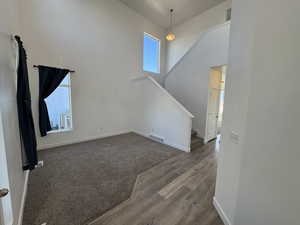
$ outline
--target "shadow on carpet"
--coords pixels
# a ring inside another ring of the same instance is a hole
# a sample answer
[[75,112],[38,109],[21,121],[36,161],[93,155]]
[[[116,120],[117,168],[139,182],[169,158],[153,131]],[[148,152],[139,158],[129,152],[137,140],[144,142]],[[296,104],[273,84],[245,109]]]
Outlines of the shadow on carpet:
[[175,149],[155,142],[133,133],[121,135],[67,146],[44,150],[39,152],[39,160],[44,160],[44,167],[33,171],[30,175],[28,191],[24,214],[23,225],[40,225],[44,223],[48,225],[83,225],[97,218],[107,211],[129,198],[133,188],[137,175],[159,163],[172,157],[183,153]]

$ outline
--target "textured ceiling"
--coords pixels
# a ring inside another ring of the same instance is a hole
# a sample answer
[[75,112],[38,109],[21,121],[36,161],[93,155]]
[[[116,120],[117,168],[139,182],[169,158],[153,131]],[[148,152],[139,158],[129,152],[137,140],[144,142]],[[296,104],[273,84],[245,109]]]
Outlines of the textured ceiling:
[[153,22],[165,28],[169,28],[169,11],[172,7],[174,10],[174,24],[179,24],[191,18],[196,15],[205,11],[225,1],[226,0],[120,0],[131,8],[133,9]]

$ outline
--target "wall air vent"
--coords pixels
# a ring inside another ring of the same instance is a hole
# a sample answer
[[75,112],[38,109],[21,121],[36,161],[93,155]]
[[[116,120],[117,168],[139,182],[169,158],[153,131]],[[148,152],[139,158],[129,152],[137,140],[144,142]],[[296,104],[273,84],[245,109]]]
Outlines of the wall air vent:
[[149,136],[151,139],[160,143],[164,143],[164,138],[158,136],[154,134],[150,134],[150,136]]

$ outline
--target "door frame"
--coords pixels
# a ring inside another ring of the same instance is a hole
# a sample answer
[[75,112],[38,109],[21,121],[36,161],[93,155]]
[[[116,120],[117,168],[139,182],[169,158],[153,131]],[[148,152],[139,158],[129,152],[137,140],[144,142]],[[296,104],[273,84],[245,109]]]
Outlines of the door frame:
[[[208,89],[207,90],[207,96],[206,113],[205,129],[205,133],[204,142],[206,144],[211,140],[208,140],[208,118],[209,114],[208,110],[208,106],[210,98],[210,87],[211,71],[215,68],[227,66],[227,64],[221,64],[223,65],[210,66],[209,68],[208,75],[208,79],[209,77],[207,84]],[[225,83],[226,85],[226,80]],[[220,92],[221,94],[221,91]]]
[[[0,188],[5,188],[9,190],[10,190],[10,184],[8,171],[7,162],[6,149],[4,133],[4,129],[3,125],[2,114],[0,110],[0,157],[1,166],[0,177],[2,181],[1,183],[0,181]],[[0,222],[4,224],[4,225],[8,224],[12,224],[14,219],[13,216],[12,202],[11,197],[11,193],[9,192],[6,197],[0,198]]]

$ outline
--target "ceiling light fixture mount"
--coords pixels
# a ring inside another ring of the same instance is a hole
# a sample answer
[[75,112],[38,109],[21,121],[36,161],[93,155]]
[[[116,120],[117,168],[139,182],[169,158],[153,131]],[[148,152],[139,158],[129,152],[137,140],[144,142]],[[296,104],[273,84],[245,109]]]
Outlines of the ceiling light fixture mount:
[[170,9],[170,26],[169,31],[166,37],[166,38],[168,41],[172,41],[175,40],[176,37],[175,36],[173,32],[172,34],[173,17],[173,14],[174,10],[172,9]]

